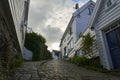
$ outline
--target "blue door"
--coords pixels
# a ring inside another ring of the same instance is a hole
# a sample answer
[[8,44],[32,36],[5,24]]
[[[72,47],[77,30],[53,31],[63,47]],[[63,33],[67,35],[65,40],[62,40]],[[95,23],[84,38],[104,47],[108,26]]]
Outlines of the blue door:
[[120,27],[107,33],[106,34],[108,44],[109,48],[112,61],[114,69],[120,69]]

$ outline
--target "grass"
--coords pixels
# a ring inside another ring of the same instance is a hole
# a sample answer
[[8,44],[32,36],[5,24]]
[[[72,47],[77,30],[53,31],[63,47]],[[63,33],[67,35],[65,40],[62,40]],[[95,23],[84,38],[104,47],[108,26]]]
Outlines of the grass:
[[[120,77],[120,70],[109,70],[105,69],[101,66],[99,57],[96,57],[91,59],[83,60],[87,62],[83,62],[81,63],[79,60],[81,60],[81,58],[77,60],[76,61],[76,56],[74,60],[74,57],[71,62],[71,60],[68,62],[70,62],[76,65],[87,69],[89,70],[93,70],[99,72],[101,72],[107,74],[116,76]],[[84,63],[85,63],[87,64],[81,64]],[[77,56],[77,58],[78,58],[78,57]],[[75,63],[73,63],[73,62],[74,62]],[[80,65],[78,65],[78,64],[79,64]]]

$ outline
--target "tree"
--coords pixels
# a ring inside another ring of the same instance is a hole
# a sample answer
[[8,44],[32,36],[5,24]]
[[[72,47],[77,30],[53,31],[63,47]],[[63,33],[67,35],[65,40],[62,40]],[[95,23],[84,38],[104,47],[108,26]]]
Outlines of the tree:
[[93,55],[93,46],[95,39],[94,41],[93,37],[91,37],[90,33],[86,34],[88,35],[82,36],[83,37],[82,46],[83,54],[87,56],[92,57]]
[[50,56],[47,55],[53,55],[49,53],[47,49],[47,48],[46,44],[45,46],[46,40],[42,35],[38,35],[38,34],[33,32],[31,33],[27,33],[26,36],[25,43],[25,47],[33,52],[33,60],[35,61],[49,59],[53,58]]

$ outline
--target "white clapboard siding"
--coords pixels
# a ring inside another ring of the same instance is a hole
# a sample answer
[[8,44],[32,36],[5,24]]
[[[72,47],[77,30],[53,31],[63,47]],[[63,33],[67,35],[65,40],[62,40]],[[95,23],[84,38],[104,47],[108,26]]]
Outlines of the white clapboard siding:
[[111,69],[112,67],[109,60],[110,60],[109,54],[107,54],[107,50],[105,49],[108,49],[104,46],[106,46],[105,38],[103,32],[103,30],[107,27],[108,27],[117,20],[120,19],[120,1],[116,1],[116,3],[114,3],[111,7],[107,8],[106,7],[106,3],[105,2],[107,1],[103,0],[102,1],[100,7],[99,5],[99,10],[98,10],[96,18],[94,24],[95,22],[94,26],[96,31],[96,35],[98,47],[101,59],[101,62],[104,68]]
[[[104,10],[100,11],[102,12],[98,14],[100,14],[98,18],[97,17],[96,26],[98,29],[103,27],[115,20],[120,17],[120,3],[118,4],[117,2],[111,9],[107,10],[105,8],[101,8]],[[104,6],[103,5],[103,7],[104,7]]]

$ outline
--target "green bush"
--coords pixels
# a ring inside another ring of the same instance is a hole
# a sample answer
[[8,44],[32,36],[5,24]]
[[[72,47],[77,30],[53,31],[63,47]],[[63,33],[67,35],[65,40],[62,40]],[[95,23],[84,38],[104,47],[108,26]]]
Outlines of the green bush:
[[18,67],[20,67],[23,62],[23,59],[17,59],[14,61],[13,68],[14,72]]
[[99,67],[97,68],[101,67],[100,61],[99,57],[94,57],[89,60],[90,61],[90,65],[95,67]]
[[33,52],[33,55],[32,60],[35,61],[45,60],[48,59],[52,59],[52,55],[50,51],[48,50],[48,46],[46,44],[46,39],[41,35],[34,32],[32,33],[26,33],[25,46],[26,48]]
[[94,57],[90,59],[85,57],[86,56],[75,56],[69,60],[70,62],[78,66],[79,66],[89,69],[96,70],[100,70],[104,68],[101,66],[99,57]]
[[72,61],[70,62],[79,66],[89,65],[90,64],[89,59],[88,59],[84,56],[77,56],[73,57],[70,61]]

